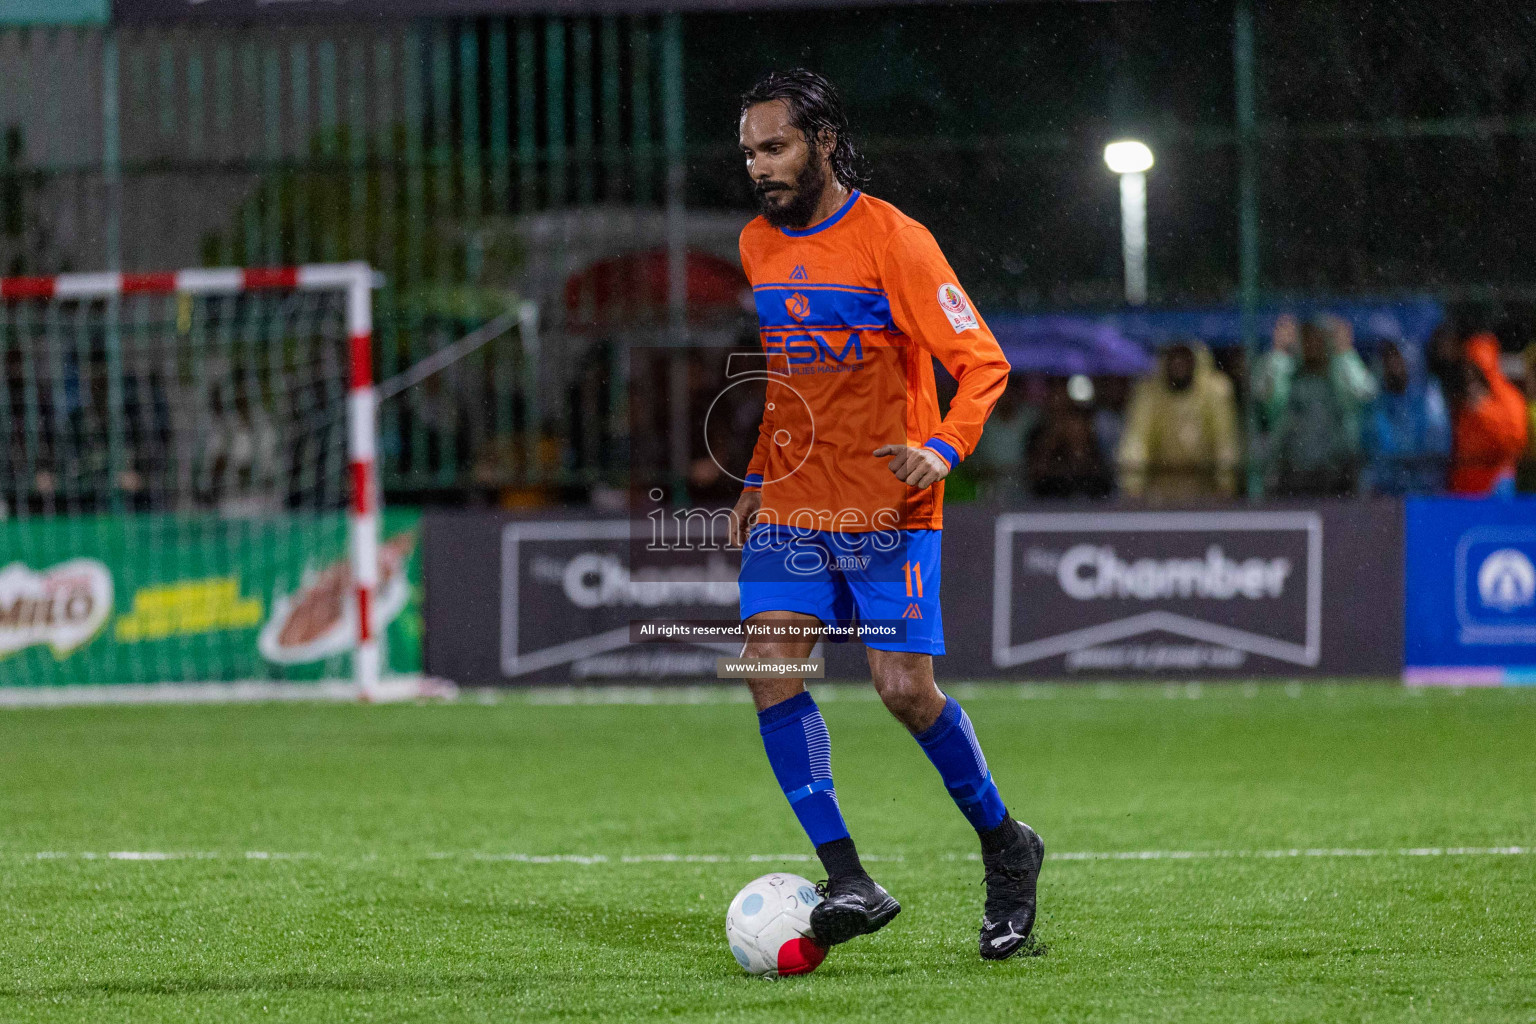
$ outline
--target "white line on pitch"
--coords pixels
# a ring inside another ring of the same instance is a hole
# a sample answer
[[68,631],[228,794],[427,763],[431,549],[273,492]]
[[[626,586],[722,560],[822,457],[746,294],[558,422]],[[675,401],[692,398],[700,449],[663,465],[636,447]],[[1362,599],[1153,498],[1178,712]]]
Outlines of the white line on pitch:
[[[375,854],[352,857],[306,852],[129,851],[95,852],[43,851],[0,855],[32,860],[59,860],[156,861],[225,859],[266,860],[341,860],[418,859],[535,864],[574,864],[581,865],[675,863],[747,863],[814,862],[810,854],[796,853],[735,855],[662,853],[618,855],[594,854],[541,854],[481,852],[436,852],[385,857]],[[1376,848],[1301,848],[1258,850],[1191,850],[1075,851],[1048,853],[1046,858],[1058,861],[1171,861],[1225,859],[1359,858],[1519,856],[1536,854],[1536,847],[1523,846]],[[901,862],[907,859],[901,855],[865,855],[862,859],[872,862]],[[963,855],[949,854],[939,858],[947,861],[980,860],[978,853]]]
[[[1090,851],[1047,853],[1047,859],[1070,861],[1133,861],[1156,860],[1329,858],[1488,856],[1530,855],[1536,852],[1534,847],[1504,846],[1500,847],[1438,847],[1363,849],[1359,848],[1301,848],[1262,850],[1202,850]],[[966,860],[980,860],[980,854],[973,853],[965,856]],[[951,855],[948,859],[958,859]]]

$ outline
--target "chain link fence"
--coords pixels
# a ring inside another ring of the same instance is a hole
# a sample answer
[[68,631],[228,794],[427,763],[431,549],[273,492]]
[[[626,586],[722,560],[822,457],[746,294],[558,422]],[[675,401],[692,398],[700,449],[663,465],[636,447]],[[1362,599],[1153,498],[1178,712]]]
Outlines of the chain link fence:
[[[206,25],[0,30],[0,266],[7,274],[364,258],[380,269],[378,372],[389,377],[530,299],[540,308],[537,333],[524,322],[383,406],[383,480],[395,493],[423,499],[477,493],[509,503],[581,499],[627,482],[634,348],[661,344],[729,348],[752,336],[751,312],[735,298],[734,235],[752,203],[734,144],[736,94],[762,68],[807,63],[841,82],[862,137],[875,192],[928,223],[984,311],[1101,310],[1121,303],[1117,186],[1100,161],[1105,141],[1135,133],[1158,155],[1148,185],[1151,296],[1154,304],[1194,306],[1337,296],[1429,294],[1452,304],[1481,301],[1513,350],[1536,299],[1526,237],[1536,220],[1536,19],[1515,5],[1236,1],[1222,4],[1038,4],[738,15],[449,19],[232,28]],[[1217,355],[1244,398],[1254,352]],[[688,453],[672,443],[673,476]]]

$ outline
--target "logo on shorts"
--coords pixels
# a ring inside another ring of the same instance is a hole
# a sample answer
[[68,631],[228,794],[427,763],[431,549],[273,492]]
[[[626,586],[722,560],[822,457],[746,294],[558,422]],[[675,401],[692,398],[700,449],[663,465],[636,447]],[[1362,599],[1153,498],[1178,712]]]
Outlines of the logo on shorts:
[[810,313],[810,306],[808,298],[803,294],[796,292],[784,300],[789,315],[799,322],[803,322]]
[[979,322],[963,291],[955,283],[945,283],[940,286],[938,292],[938,303],[957,334],[966,330],[979,328]]
[[910,603],[903,614],[902,618],[907,619],[922,619],[923,617],[917,603]]

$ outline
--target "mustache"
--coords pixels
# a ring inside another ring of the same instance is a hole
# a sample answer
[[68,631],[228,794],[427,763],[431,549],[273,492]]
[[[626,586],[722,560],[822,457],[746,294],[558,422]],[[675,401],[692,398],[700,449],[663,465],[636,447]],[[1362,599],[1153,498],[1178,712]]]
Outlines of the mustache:
[[778,191],[787,191],[792,189],[793,187],[790,183],[774,181],[770,181],[762,182],[754,185],[754,190],[759,196]]

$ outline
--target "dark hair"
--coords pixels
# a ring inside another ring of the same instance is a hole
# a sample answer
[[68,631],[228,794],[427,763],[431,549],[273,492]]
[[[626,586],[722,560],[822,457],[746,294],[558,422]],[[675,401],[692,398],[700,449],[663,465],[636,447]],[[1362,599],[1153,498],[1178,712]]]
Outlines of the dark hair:
[[867,175],[863,173],[860,159],[854,148],[841,98],[835,86],[822,75],[802,68],[770,72],[741,96],[741,114],[753,105],[782,99],[788,107],[791,125],[801,132],[808,143],[813,145],[823,134],[832,133],[835,141],[829,160],[832,171],[840,183],[849,188],[857,187],[867,182]]

